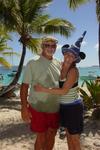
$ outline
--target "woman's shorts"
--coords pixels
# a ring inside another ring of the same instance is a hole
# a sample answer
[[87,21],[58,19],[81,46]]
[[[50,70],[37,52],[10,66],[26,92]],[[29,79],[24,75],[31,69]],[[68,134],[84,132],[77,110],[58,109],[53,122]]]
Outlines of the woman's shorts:
[[81,101],[80,103],[68,104],[60,104],[60,126],[66,128],[67,128],[68,132],[71,134],[80,134],[83,130],[83,104]]
[[51,113],[39,112],[34,109],[30,106],[29,107],[29,111],[30,111],[32,116],[31,121],[30,127],[33,132],[44,132],[48,130],[48,128],[57,129],[59,128],[59,121],[60,117],[58,112],[56,113]]

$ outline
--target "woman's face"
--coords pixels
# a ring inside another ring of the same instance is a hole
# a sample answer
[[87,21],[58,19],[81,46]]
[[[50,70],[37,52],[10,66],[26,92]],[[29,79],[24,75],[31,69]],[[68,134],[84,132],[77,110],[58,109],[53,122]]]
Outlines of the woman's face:
[[75,55],[74,54],[70,52],[66,52],[64,55],[64,62],[66,63],[70,63],[70,64],[74,62],[76,59]]

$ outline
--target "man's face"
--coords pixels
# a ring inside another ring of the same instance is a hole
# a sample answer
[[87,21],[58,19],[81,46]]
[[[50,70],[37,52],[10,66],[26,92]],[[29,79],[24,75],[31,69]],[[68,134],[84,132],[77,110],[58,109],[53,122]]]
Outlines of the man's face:
[[49,57],[52,57],[56,50],[56,43],[52,41],[48,41],[50,42],[45,42],[42,44],[43,54],[44,54]]

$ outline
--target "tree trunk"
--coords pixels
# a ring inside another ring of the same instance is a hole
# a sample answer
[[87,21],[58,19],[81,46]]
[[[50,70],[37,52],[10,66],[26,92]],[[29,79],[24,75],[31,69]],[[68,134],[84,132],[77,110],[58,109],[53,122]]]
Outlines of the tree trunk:
[[98,37],[98,50],[99,62],[99,68],[100,66],[100,21],[99,23],[99,30],[98,34],[99,32]]
[[23,46],[22,54],[18,68],[17,73],[16,73],[14,78],[12,82],[5,88],[4,88],[2,92],[1,90],[0,96],[6,96],[7,93],[8,95],[8,91],[9,92],[13,89],[14,89],[18,81],[22,71],[23,66],[26,53],[26,46],[24,43]]
[[21,59],[18,67],[17,74],[16,72],[15,76],[13,80],[9,85],[9,86],[17,84],[18,81],[22,71],[23,66],[26,53],[26,47],[23,43],[23,49]]

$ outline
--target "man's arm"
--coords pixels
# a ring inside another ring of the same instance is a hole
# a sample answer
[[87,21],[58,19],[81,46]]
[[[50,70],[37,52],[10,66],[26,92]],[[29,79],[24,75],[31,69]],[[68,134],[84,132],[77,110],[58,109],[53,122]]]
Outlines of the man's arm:
[[29,84],[22,83],[20,90],[21,106],[21,113],[22,119],[26,122],[30,122],[30,119],[31,115],[28,109],[28,101],[27,103],[28,92]]
[[24,83],[23,82],[20,89],[20,93],[21,103],[22,108],[27,107],[27,103],[28,91],[29,85]]

